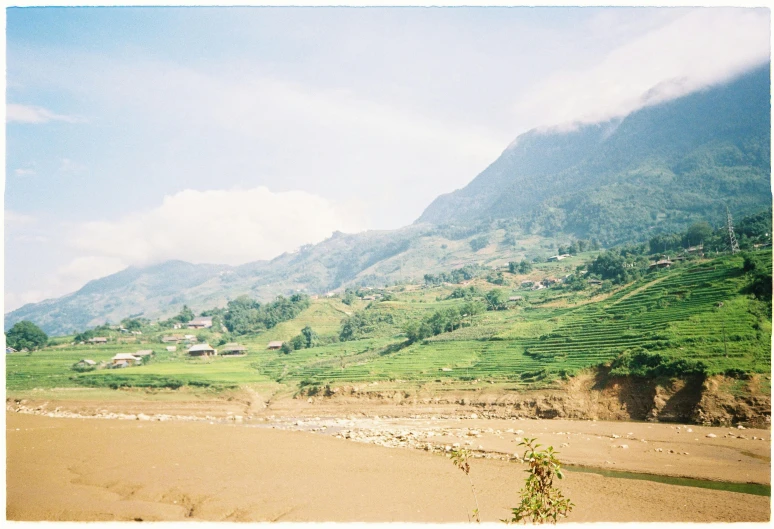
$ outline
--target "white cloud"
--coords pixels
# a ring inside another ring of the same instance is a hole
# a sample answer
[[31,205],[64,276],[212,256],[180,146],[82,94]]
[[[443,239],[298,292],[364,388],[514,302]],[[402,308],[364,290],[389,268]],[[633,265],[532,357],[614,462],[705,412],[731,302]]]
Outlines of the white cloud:
[[34,216],[17,212],[10,210],[4,210],[4,224],[6,229],[14,227],[19,226],[29,225],[34,223],[38,220]]
[[[235,265],[262,259],[270,259],[284,252],[293,250],[304,244],[320,242],[331,235],[333,231],[356,232],[365,229],[362,204],[350,201],[337,204],[306,192],[296,191],[275,193],[264,187],[243,190],[184,191],[165,197],[161,205],[148,211],[131,214],[113,222],[90,222],[61,225],[59,234],[78,256],[39,280],[32,289],[5,293],[5,312],[13,310],[25,304],[68,294],[80,288],[87,282],[119,271],[131,265],[145,265],[170,259],[180,259],[195,263],[223,263]],[[10,223],[21,226],[36,222],[33,217],[6,210],[6,226]],[[38,243],[42,241],[35,235],[21,235],[16,241]],[[76,234],[67,238],[66,233]]]
[[675,98],[728,79],[770,60],[770,30],[769,11],[765,9],[712,9],[695,9],[682,16],[644,34],[612,51],[593,67],[556,73],[537,85],[515,105],[515,111],[547,126],[598,122],[626,115],[642,107]]
[[35,288],[19,292],[4,292],[4,313],[12,311],[28,303],[34,303],[68,294],[78,289],[91,280],[117,272],[127,267],[120,259],[97,256],[87,256],[76,258],[67,264],[56,269],[53,273],[47,274],[37,282]]
[[59,171],[65,173],[77,173],[82,172],[87,167],[68,158],[64,158],[60,160]]
[[71,123],[80,123],[85,121],[84,119],[76,116],[72,116],[57,114],[42,107],[9,103],[6,107],[6,121],[9,123],[16,122],[21,123],[36,124],[45,123],[51,121],[61,121]]
[[35,170],[34,169],[22,168],[18,168],[14,170],[14,174],[17,176],[22,177],[33,176],[37,174]]
[[165,197],[161,206],[149,211],[129,215],[115,222],[89,222],[78,225],[70,242],[75,248],[93,257],[117,259],[125,266],[132,264],[140,265],[171,259],[180,259],[196,263],[217,263],[238,264],[261,259],[268,259],[307,243],[316,243],[328,237],[335,230],[351,232],[363,229],[363,220],[322,198],[302,191],[274,193],[264,187],[245,190],[219,190],[203,191],[187,190]]

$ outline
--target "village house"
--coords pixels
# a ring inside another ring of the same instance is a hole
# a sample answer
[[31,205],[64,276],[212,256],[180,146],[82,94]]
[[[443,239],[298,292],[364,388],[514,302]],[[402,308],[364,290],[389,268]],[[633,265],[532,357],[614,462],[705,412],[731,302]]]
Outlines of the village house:
[[106,344],[108,340],[107,337],[94,337],[90,339],[89,338],[88,343],[95,344]]
[[96,362],[94,360],[88,359],[83,359],[76,363],[76,366],[81,367],[94,367],[96,366]]
[[238,355],[245,355],[247,352],[247,347],[243,346],[236,343],[228,343],[223,346],[220,354],[223,355],[235,356]]
[[162,343],[178,343],[184,340],[184,337],[181,335],[172,335],[168,336],[163,336],[162,339]]
[[217,351],[208,344],[198,344],[194,345],[188,349],[188,354],[191,356],[213,356],[217,355]]
[[280,350],[284,342],[282,341],[270,341],[267,347],[268,350]]
[[212,317],[198,317],[188,322],[187,327],[190,329],[197,329],[212,328]]
[[655,263],[649,265],[649,268],[664,268],[668,267],[672,264],[674,263],[668,259],[664,259],[660,260]]
[[125,362],[128,366],[131,362],[136,365],[141,363],[141,359],[136,357],[132,354],[128,353],[117,353],[111,360],[113,367],[120,363]]
[[151,350],[141,350],[134,353],[135,358],[136,357],[140,357],[141,358],[146,356],[150,356],[154,354],[155,353]]

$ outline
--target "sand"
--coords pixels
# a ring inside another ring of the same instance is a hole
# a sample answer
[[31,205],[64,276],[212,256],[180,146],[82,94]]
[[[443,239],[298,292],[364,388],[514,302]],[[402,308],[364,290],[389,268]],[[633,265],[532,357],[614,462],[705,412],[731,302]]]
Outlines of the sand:
[[[475,505],[467,478],[442,455],[415,450],[357,443],[320,432],[292,431],[241,424],[177,421],[166,422],[61,418],[7,412],[7,519],[12,520],[204,520],[209,521],[464,522]],[[448,420],[448,427],[493,428],[493,433],[485,432],[475,443],[515,445],[502,426],[538,433],[539,437],[565,439],[567,456],[579,461],[603,459],[634,470],[676,468],[675,475],[692,475],[768,483],[769,432],[744,432],[747,437],[765,435],[766,441],[721,437],[728,429],[711,429],[719,438],[704,438],[700,426],[677,434],[671,426],[628,423],[593,423],[589,421],[508,421],[504,423]],[[614,521],[767,521],[770,517],[770,498],[758,496],[569,472],[560,487],[576,506],[568,522]],[[522,464],[491,459],[473,459],[471,476],[477,491],[483,521],[496,521],[509,515],[509,507],[516,506],[524,475]],[[654,443],[678,447],[690,455],[654,452]],[[622,439],[631,431],[638,438],[650,437],[648,443]],[[630,449],[616,448],[614,444],[629,444]]]

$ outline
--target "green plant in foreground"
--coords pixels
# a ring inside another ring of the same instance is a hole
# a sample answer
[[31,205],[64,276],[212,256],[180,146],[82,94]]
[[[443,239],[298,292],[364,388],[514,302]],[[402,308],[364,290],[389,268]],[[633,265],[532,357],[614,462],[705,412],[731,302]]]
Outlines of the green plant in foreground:
[[560,490],[553,487],[553,477],[563,478],[560,462],[551,446],[544,450],[537,450],[541,445],[535,444],[536,438],[526,438],[519,444],[527,447],[523,459],[530,467],[526,470],[529,474],[523,489],[520,491],[521,503],[518,507],[512,509],[513,517],[509,520],[501,520],[509,524],[530,520],[534,523],[556,523],[559,517],[566,517],[575,505],[568,499],[564,498]]
[[468,460],[470,458],[471,454],[470,450],[462,448],[461,449],[455,450],[451,452],[451,459],[455,466],[465,473],[469,480],[476,507],[473,511],[473,516],[476,522],[480,524],[480,515],[476,492],[472,480],[469,475],[470,467]]

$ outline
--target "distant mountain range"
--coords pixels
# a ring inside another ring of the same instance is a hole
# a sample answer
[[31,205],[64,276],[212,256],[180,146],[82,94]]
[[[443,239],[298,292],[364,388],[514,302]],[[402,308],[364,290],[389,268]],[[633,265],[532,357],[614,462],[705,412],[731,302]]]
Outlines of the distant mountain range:
[[[572,237],[595,238],[606,245],[643,239],[660,232],[680,230],[696,219],[721,222],[727,205],[737,216],[771,207],[770,170],[770,70],[768,65],[729,82],[669,102],[647,107],[619,120],[580,127],[571,131],[531,131],[522,135],[465,188],[438,197],[414,224],[394,231],[373,231],[350,235],[337,232],[330,239],[269,260],[237,266],[191,264],[175,260],[143,268],[134,267],[89,283],[75,293],[22,307],[5,315],[6,329],[19,320],[30,319],[51,334],[63,334],[131,316],[162,317],[178,313],[184,303],[199,311],[224,304],[242,293],[264,300],[299,290],[318,294],[350,284],[374,285],[421,278],[424,273],[448,270],[472,262],[501,265],[509,260],[549,252],[549,242],[566,241]],[[471,247],[470,238],[483,237],[489,242],[481,249]]]

